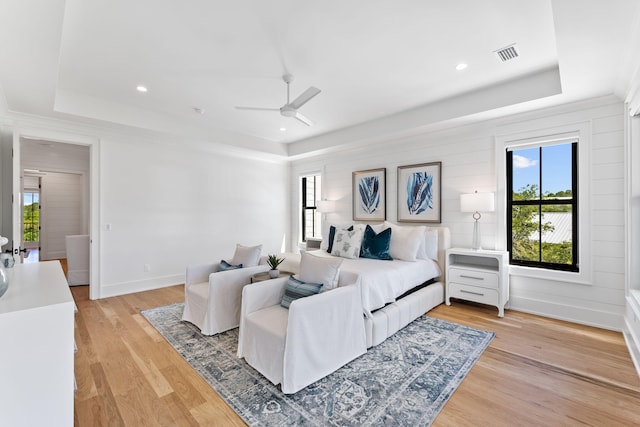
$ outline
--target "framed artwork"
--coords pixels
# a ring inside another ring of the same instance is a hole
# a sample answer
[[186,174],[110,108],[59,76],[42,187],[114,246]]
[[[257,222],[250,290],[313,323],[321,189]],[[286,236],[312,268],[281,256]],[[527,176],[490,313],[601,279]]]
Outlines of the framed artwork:
[[381,168],[362,171],[352,172],[353,220],[360,221],[384,221],[386,218],[386,168]]
[[416,222],[437,223],[441,223],[441,162],[434,162],[421,164],[402,166],[398,167],[397,179],[398,183],[397,199],[398,217],[398,222]]

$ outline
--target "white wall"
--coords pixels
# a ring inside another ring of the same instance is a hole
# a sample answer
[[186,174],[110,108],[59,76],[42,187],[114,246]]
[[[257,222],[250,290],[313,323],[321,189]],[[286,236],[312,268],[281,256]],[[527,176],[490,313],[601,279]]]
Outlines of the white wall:
[[264,153],[260,155],[228,145],[163,136],[128,128],[110,128],[36,117],[21,116],[17,119],[0,117],[1,131],[9,135],[1,141],[3,170],[0,176],[0,186],[3,190],[0,202],[2,212],[11,212],[11,175],[5,173],[6,153],[10,152],[12,133],[37,136],[41,140],[92,144],[91,169],[100,173],[90,183],[96,214],[92,213],[88,229],[92,231],[92,255],[97,254],[98,283],[92,282],[92,297],[100,298],[183,283],[186,265],[215,262],[232,256],[236,244],[264,244],[263,253],[280,251],[284,242],[288,241],[288,164]]
[[[263,254],[280,251],[289,220],[287,207],[288,169],[285,163],[275,163],[227,155],[221,150],[196,150],[179,143],[169,144],[146,140],[108,137],[101,140],[101,195],[101,254],[102,296],[106,296],[184,282],[185,266],[192,264],[209,263],[232,257],[236,243],[248,245],[263,244]],[[146,264],[150,271],[145,271]]]
[[[591,125],[591,171],[581,171],[589,174],[591,189],[591,226],[580,228],[580,238],[589,240],[592,248],[592,259],[584,260],[582,268],[592,268],[592,281],[588,285],[511,276],[511,308],[621,331],[624,311],[624,259],[625,255],[624,194],[623,105],[617,98],[607,97],[580,103],[552,108],[467,126],[409,136],[322,154],[294,161],[291,170],[291,180],[293,184],[300,173],[311,170],[323,170],[323,198],[337,201],[336,213],[328,214],[328,221],[347,222],[351,220],[351,175],[353,171],[383,167],[387,167],[387,219],[396,222],[397,166],[438,161],[442,161],[442,225],[451,228],[452,246],[470,247],[473,225],[472,215],[459,212],[459,194],[475,191],[495,191],[497,187],[495,141],[497,135],[537,130],[586,121]],[[498,234],[497,214],[483,214],[481,222],[482,247],[495,248]],[[298,195],[297,185],[292,185],[290,196],[292,201],[291,216],[297,218]],[[298,225],[294,220],[290,234],[295,235]]]
[[40,204],[40,245],[41,249],[40,260],[46,260],[66,258],[66,247],[65,236],[70,235],[84,234],[88,232],[82,229],[83,222],[82,208],[83,204],[82,175],[78,174],[49,172],[41,177]]

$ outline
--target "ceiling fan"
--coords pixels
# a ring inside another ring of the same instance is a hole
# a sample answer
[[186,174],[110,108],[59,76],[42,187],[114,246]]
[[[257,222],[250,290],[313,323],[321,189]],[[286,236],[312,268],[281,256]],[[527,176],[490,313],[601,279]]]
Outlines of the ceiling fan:
[[301,122],[308,126],[312,126],[313,122],[297,110],[314,97],[321,92],[321,90],[312,86],[310,87],[295,99],[290,102],[290,85],[294,78],[291,74],[284,74],[282,77],[287,86],[287,97],[286,102],[281,108],[270,108],[252,107],[236,106],[235,109],[246,110],[275,111],[279,111],[282,116],[295,118]]

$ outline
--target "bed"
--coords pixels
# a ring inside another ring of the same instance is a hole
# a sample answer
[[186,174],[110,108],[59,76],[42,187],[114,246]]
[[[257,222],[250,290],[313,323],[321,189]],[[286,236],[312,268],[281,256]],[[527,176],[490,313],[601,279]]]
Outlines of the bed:
[[[360,258],[343,260],[339,275],[338,286],[359,285],[367,335],[367,348],[377,345],[421,315],[444,302],[444,279],[445,252],[450,246],[450,230],[445,227],[421,227],[426,231],[437,232],[437,248],[432,259],[416,259],[412,261],[398,260],[383,260]],[[396,225],[386,222],[378,226],[378,231],[391,226],[400,237],[406,230],[414,230],[418,227]],[[307,252],[313,255],[324,258],[336,258],[327,252],[327,245],[323,245],[320,249]],[[300,255],[287,254],[288,262],[295,264],[300,261]],[[289,265],[290,271],[297,271],[296,267]],[[328,238],[328,232],[323,237],[323,241]]]

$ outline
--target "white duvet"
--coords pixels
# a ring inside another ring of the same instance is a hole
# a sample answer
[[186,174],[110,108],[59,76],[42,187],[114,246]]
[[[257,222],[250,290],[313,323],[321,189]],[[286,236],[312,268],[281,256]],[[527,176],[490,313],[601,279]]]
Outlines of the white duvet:
[[[361,289],[363,308],[367,317],[371,317],[371,312],[384,306],[389,303],[395,302],[397,298],[409,290],[429,280],[440,276],[441,271],[436,261],[419,259],[414,262],[395,260],[391,261],[362,258],[356,259],[344,259],[340,271],[339,286],[347,285],[355,283],[360,285]],[[323,250],[310,251],[314,256],[334,257]]]

